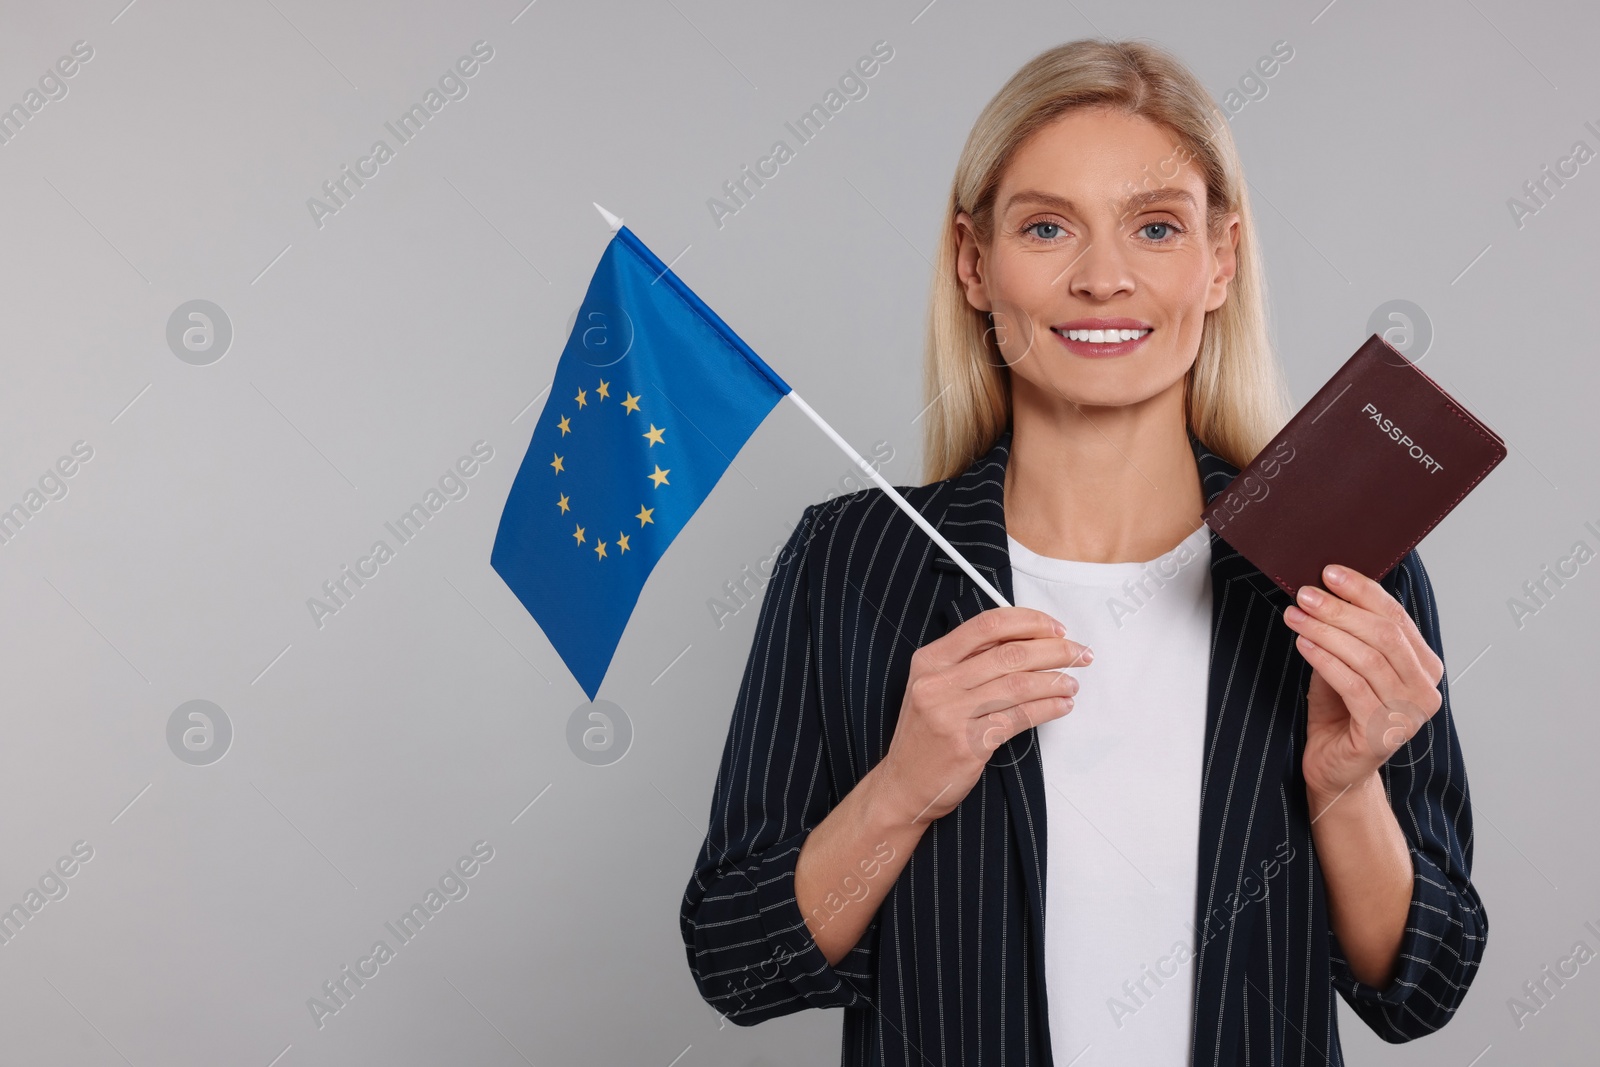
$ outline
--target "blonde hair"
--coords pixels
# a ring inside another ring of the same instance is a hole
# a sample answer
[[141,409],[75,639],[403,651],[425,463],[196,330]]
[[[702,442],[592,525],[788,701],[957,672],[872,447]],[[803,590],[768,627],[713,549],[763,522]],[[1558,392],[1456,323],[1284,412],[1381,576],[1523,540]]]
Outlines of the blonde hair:
[[930,482],[956,476],[987,451],[1010,424],[1010,372],[989,336],[988,315],[968,304],[957,273],[956,215],[963,210],[972,217],[980,244],[988,246],[993,235],[995,198],[1005,166],[1028,137],[1067,111],[1083,107],[1112,107],[1170,130],[1204,178],[1210,231],[1230,212],[1240,213],[1236,272],[1223,305],[1205,315],[1198,356],[1185,381],[1184,405],[1189,427],[1211,450],[1242,469],[1287,422],[1292,402],[1269,336],[1264,285],[1246,184],[1232,133],[1205,88],[1175,56],[1146,42],[1083,39],[1042,51],[1016,72],[981,112],[969,135],[956,168],[932,282],[927,325],[924,373],[924,478]]

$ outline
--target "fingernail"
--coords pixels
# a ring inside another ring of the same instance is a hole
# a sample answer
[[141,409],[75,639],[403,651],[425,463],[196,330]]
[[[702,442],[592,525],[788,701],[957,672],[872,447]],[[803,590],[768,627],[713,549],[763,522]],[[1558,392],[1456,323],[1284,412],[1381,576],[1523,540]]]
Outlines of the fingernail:
[[1055,622],[1053,625],[1054,631],[1057,636],[1065,636],[1066,632],[1065,627],[1059,622]]
[[1092,662],[1094,658],[1094,653],[1092,649],[1085,647],[1082,654],[1082,661],[1086,664]]
[[1336,584],[1341,583],[1345,580],[1346,576],[1344,570],[1337,566],[1333,565],[1329,565],[1325,569],[1326,576],[1329,581]]
[[1301,602],[1309,606],[1316,606],[1320,604],[1322,600],[1322,596],[1315,588],[1308,586],[1301,586],[1298,591],[1298,596]]

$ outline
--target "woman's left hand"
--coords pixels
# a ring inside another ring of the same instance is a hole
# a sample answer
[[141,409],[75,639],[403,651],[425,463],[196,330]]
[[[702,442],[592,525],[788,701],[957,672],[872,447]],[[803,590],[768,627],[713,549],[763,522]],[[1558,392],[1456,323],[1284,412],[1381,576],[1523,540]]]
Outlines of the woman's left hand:
[[1327,590],[1302,585],[1295,605],[1287,609],[1283,619],[1298,635],[1297,646],[1314,670],[1308,693],[1308,728],[1302,767],[1314,817],[1327,809],[1348,789],[1363,783],[1442,706],[1442,697],[1438,687],[1444,671],[1442,660],[1433,652],[1402,605],[1377,582],[1353,570],[1330,565],[1322,571]]

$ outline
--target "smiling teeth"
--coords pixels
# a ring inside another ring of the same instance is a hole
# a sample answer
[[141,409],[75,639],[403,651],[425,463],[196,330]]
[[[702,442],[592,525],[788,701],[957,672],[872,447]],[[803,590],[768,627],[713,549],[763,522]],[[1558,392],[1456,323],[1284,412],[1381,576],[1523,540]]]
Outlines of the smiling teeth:
[[1065,331],[1064,335],[1070,340],[1093,343],[1114,344],[1143,337],[1151,331],[1147,329],[1133,330],[1129,329],[1115,330],[1073,330]]

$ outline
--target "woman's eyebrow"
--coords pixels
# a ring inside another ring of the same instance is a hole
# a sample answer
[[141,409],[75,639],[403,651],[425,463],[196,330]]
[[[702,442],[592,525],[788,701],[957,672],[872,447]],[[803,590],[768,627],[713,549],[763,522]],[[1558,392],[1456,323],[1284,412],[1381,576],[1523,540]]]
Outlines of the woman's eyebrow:
[[[1194,210],[1198,207],[1194,196],[1186,190],[1174,187],[1163,187],[1133,193],[1123,201],[1123,215],[1129,214],[1156,203],[1182,203]],[[1006,203],[1006,211],[1025,204],[1041,206],[1071,214],[1078,212],[1074,202],[1056,194],[1038,190],[1021,190],[1011,196]]]

